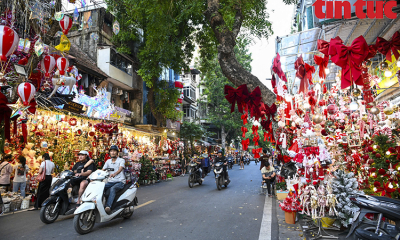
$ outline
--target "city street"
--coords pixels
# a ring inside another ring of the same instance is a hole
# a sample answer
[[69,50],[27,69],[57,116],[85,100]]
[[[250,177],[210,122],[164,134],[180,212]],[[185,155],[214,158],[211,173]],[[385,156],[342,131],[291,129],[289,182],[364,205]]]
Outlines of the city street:
[[138,188],[138,194],[139,204],[130,220],[116,219],[107,223],[97,223],[91,233],[81,236],[75,232],[72,222],[72,216],[61,216],[55,223],[48,225],[41,222],[39,218],[39,211],[29,211],[0,217],[0,231],[2,240],[15,239],[52,239],[56,238],[71,239],[196,239],[278,239],[278,224],[276,216],[276,200],[260,194],[260,177],[259,166],[252,161],[250,165],[246,165],[244,170],[240,170],[237,164],[229,171],[231,182],[227,189],[217,190],[212,174],[206,177],[202,186],[196,185],[190,190],[187,183],[188,177],[176,177],[171,181]]

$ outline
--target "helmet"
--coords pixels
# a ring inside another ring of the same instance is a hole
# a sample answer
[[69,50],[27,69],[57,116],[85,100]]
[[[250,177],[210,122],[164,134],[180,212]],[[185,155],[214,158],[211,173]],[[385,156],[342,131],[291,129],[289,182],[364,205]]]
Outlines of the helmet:
[[83,150],[79,152],[78,155],[85,155],[89,156],[89,153],[87,151]]
[[219,149],[218,154],[221,153],[222,155],[222,150],[220,150]]
[[118,146],[114,145],[112,145],[109,150],[109,151],[114,150],[118,151],[119,153],[119,149]]

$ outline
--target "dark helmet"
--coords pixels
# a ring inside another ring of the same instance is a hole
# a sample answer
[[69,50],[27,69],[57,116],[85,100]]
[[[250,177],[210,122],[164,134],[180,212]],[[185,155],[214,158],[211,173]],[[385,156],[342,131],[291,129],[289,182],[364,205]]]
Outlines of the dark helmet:
[[222,155],[222,150],[220,150],[219,149],[218,154],[221,153]]
[[113,150],[117,150],[115,151],[119,152],[119,150],[118,146],[114,145],[112,145],[109,149],[109,151]]

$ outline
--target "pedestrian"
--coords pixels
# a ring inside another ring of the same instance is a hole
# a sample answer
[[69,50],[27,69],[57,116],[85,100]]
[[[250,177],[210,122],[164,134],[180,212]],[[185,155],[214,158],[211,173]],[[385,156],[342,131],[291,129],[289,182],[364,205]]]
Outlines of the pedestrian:
[[259,158],[260,162],[260,170],[262,170],[262,168],[266,165],[264,164],[268,161],[269,157],[267,153],[268,152],[267,149],[263,149],[263,156],[262,156]]
[[7,154],[7,155],[0,159],[0,187],[5,187],[7,192],[11,190],[11,185],[10,181],[11,175],[13,168],[10,162],[12,158],[12,156],[11,154]]
[[27,164],[26,163],[26,158],[22,155],[17,158],[17,164],[13,166],[14,171],[13,172],[14,176],[13,183],[13,192],[18,192],[18,188],[19,189],[23,198],[26,196],[25,191],[26,187],[26,183],[27,179],[26,180],[26,175],[29,170],[29,168]]
[[244,159],[245,157],[244,152],[240,158],[240,170],[244,169]]
[[186,167],[187,169],[186,158],[188,156],[184,156],[181,161],[181,165],[182,175],[180,176],[184,177],[186,173]]
[[265,183],[267,186],[268,193],[269,197],[272,197],[271,188],[273,183],[274,185],[275,181],[275,177],[276,175],[274,167],[270,165],[268,161],[265,164],[265,165],[261,171],[262,171],[263,177],[263,184]]
[[49,191],[51,186],[52,180],[52,175],[50,175],[54,173],[55,163],[51,162],[49,153],[44,153],[42,156],[43,161],[42,162],[39,169],[39,176],[44,170],[45,172],[45,179],[41,182],[39,184],[37,192],[37,198],[33,209],[30,210],[38,210],[41,206],[44,201],[49,197]]
[[210,163],[209,160],[208,155],[204,153],[205,154],[202,154],[201,164],[203,171],[202,178],[204,178],[209,172]]

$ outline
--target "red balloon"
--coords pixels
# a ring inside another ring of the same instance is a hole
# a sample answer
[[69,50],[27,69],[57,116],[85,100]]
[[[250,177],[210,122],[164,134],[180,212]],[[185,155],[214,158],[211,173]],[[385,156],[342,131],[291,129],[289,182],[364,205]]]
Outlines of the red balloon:
[[72,21],[70,17],[66,16],[64,16],[63,19],[61,19],[59,23],[62,30],[65,35],[67,35],[69,30],[71,29],[72,25]]
[[14,30],[9,27],[1,25],[0,26],[0,60],[4,62],[8,61],[7,60],[7,57],[11,55],[14,52],[18,45],[19,39],[18,35]]
[[69,62],[68,59],[64,58],[65,57],[61,57],[57,59],[56,64],[57,62],[57,67],[59,71],[60,75],[64,75],[66,70],[69,66]]
[[34,86],[30,83],[24,82],[26,83],[21,83],[18,87],[18,94],[22,101],[25,106],[28,106],[31,101],[33,98],[36,92],[36,90]]
[[56,63],[56,61],[54,57],[50,55],[45,55],[47,56],[44,56],[41,62],[41,68],[44,73],[45,71],[45,77],[50,77],[50,73],[52,72],[55,67]]

